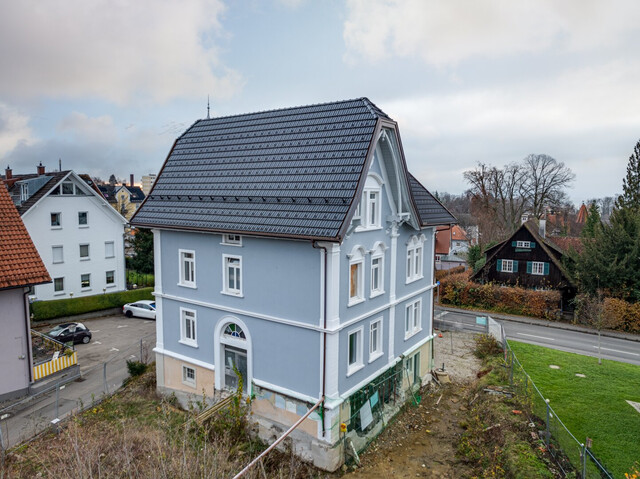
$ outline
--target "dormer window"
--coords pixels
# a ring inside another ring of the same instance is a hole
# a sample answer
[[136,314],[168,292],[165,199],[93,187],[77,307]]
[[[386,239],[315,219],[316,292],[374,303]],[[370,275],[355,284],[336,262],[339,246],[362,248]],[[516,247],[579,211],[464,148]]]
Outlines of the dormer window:
[[29,195],[29,190],[28,183],[22,183],[20,186],[20,198],[22,202],[26,201],[28,199]]

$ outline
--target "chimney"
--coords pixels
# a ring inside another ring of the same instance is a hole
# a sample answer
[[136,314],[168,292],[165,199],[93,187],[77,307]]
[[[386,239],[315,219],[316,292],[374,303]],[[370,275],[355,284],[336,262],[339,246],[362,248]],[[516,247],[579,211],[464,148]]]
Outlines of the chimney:
[[542,238],[546,238],[546,220],[544,219],[540,219],[539,222],[539,233]]
[[12,169],[9,167],[11,166],[7,166],[5,170],[5,179],[10,180],[8,179],[12,179]]
[[134,185],[134,174],[130,174],[130,186],[133,187]]
[[45,173],[45,166],[43,166],[41,161],[37,167],[37,172],[38,176],[44,175]]

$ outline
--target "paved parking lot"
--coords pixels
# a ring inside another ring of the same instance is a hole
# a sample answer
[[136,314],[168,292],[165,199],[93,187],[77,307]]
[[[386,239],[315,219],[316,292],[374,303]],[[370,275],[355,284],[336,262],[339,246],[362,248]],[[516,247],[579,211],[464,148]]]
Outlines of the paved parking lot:
[[[113,357],[120,355],[127,349],[132,349],[133,353],[139,356],[139,341],[142,337],[146,340],[152,339],[151,343],[155,344],[155,321],[135,317],[129,318],[121,314],[81,321],[92,332],[92,341],[88,344],[77,344],[75,347],[78,353],[78,362],[81,372],[86,371],[109,360]],[[46,328],[40,331],[45,332],[51,328]]]

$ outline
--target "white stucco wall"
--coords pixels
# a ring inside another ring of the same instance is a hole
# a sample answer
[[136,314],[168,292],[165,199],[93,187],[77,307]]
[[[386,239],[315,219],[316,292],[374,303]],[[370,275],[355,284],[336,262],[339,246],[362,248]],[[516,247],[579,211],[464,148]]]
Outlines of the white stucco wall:
[[[67,298],[73,293],[73,297],[85,296],[126,290],[123,234],[124,228],[123,221],[107,203],[94,196],[56,196],[50,195],[44,198],[25,213],[22,218],[37,249],[52,279],[64,277],[64,292],[54,293],[54,283],[34,287],[36,300],[45,300]],[[63,263],[53,263],[53,246],[63,246]],[[51,215],[54,211],[61,213],[61,227],[51,227]],[[105,254],[105,242],[114,242],[114,256],[108,259]],[[81,274],[90,273],[91,284],[89,288],[81,288]],[[78,214],[81,210],[88,213],[88,224],[84,226],[78,224]],[[89,259],[80,258],[80,244],[89,244]],[[115,271],[115,284],[106,285],[106,271]]]

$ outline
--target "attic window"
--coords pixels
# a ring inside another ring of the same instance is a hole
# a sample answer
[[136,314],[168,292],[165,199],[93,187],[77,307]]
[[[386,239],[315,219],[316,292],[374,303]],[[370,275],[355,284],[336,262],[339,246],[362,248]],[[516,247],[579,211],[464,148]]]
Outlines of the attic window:
[[20,193],[21,197],[20,198],[22,202],[26,201],[28,199],[29,195],[29,187],[28,183],[22,183],[20,186]]
[[521,248],[531,248],[531,242],[529,241],[517,241],[516,243],[516,247]]
[[222,244],[229,245],[237,246],[241,246],[242,244],[242,239],[241,235],[233,234],[223,234],[222,237]]
[[62,183],[62,187],[61,194],[64,195],[73,195],[74,193],[74,184],[70,182],[64,182]]

